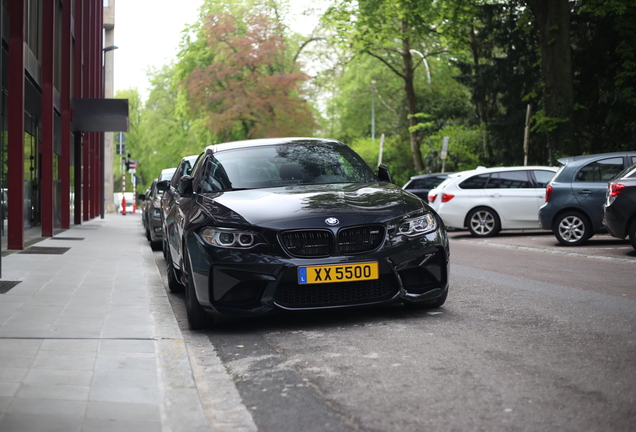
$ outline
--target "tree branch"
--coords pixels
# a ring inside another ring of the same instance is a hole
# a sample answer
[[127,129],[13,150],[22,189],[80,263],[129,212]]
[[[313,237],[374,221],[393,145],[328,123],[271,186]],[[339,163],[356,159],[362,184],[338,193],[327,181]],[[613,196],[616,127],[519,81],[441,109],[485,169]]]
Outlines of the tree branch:
[[362,52],[365,53],[379,60],[385,64],[387,66],[396,74],[400,77],[400,78],[405,79],[405,78],[404,74],[403,74],[396,69],[389,63],[383,58],[378,55],[366,50]]

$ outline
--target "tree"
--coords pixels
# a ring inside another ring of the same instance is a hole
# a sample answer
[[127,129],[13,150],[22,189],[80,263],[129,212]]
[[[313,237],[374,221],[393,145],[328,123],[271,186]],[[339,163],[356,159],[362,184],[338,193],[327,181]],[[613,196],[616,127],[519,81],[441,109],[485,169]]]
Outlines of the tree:
[[240,18],[232,14],[214,13],[207,17],[203,27],[208,50],[212,53],[210,64],[195,67],[185,80],[190,106],[195,115],[206,118],[206,122],[212,133],[223,140],[280,136],[305,135],[313,134],[317,127],[307,100],[302,98],[302,84],[309,76],[300,72],[297,64],[289,65],[286,59],[286,47],[278,24],[262,14],[252,14],[248,12]]
[[544,108],[545,114],[542,129],[547,132],[549,156],[550,161],[554,160],[555,148],[560,145],[567,153],[571,153],[573,149],[573,106],[574,96],[572,72],[570,31],[570,0],[525,0],[535,16],[540,43],[544,90]]
[[420,151],[420,138],[416,126],[418,122],[416,115],[418,111],[414,83],[414,70],[417,64],[413,60],[411,50],[423,46],[431,48],[424,54],[425,58],[443,50],[436,44],[434,25],[438,19],[436,2],[431,0],[369,0],[362,2],[351,0],[340,0],[326,12],[325,18],[336,33],[337,40],[342,44],[352,47],[357,53],[370,55],[381,62],[402,80],[408,113],[410,144],[414,167],[417,172],[421,172],[424,168]]

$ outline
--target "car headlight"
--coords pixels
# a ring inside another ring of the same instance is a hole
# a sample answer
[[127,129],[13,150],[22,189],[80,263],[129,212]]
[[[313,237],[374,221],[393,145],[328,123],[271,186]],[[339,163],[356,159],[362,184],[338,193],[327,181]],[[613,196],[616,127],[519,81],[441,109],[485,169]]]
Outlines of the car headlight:
[[426,213],[426,214],[413,218],[406,219],[399,225],[398,232],[409,237],[417,236],[429,233],[437,229],[437,222],[432,213]]
[[152,213],[152,217],[159,218],[161,214],[160,211],[161,210],[157,208],[153,208]]
[[199,233],[204,241],[212,246],[226,248],[249,248],[258,244],[265,243],[259,234],[245,231],[211,228],[205,228]]

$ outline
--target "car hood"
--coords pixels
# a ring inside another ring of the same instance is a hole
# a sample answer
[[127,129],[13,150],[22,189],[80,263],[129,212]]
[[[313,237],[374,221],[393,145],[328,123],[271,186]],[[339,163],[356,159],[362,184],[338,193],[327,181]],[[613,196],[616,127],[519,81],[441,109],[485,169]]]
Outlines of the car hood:
[[400,216],[417,213],[429,208],[417,197],[392,184],[380,183],[371,184],[349,183],[350,184],[302,185],[288,187],[231,191],[212,194],[202,194],[197,197],[197,201],[203,208],[206,214],[220,224],[256,225],[278,229],[290,229],[308,227],[327,227],[326,218],[337,218],[338,226],[385,222]]

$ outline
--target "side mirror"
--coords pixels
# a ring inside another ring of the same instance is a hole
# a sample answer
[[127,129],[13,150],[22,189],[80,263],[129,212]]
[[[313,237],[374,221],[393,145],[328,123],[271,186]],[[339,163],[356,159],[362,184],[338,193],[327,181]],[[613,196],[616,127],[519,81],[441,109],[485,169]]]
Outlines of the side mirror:
[[145,199],[146,201],[146,194],[138,194],[138,200],[144,201]]
[[157,181],[156,186],[157,190],[164,192],[168,190],[170,186],[170,181],[166,180],[163,180],[158,182]]
[[185,197],[192,196],[194,192],[193,191],[193,177],[188,175],[184,175],[179,179],[177,189],[180,195]]
[[381,163],[378,167],[378,179],[382,182],[384,182],[393,183],[391,175],[389,169],[386,165],[382,164]]

